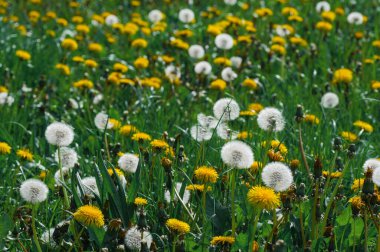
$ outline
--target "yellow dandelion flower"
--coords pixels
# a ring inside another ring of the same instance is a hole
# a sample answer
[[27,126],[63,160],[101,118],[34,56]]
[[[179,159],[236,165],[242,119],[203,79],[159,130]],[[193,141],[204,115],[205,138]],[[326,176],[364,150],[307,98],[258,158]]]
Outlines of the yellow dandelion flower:
[[172,231],[181,234],[185,234],[189,232],[190,232],[190,227],[188,223],[184,222],[174,218],[173,218],[166,220],[166,226]]
[[24,148],[25,149],[21,149],[17,150],[16,155],[23,159],[28,161],[32,161],[33,159],[33,155],[29,150]]
[[231,236],[217,236],[213,237],[210,243],[210,244],[214,246],[219,245],[224,245],[228,244],[231,245],[235,242],[235,238]]
[[316,24],[316,29],[317,29],[324,32],[329,32],[333,27],[331,23],[325,21],[321,21]]
[[70,75],[71,72],[69,66],[64,64],[59,63],[57,64],[56,64],[55,68],[61,71],[61,73],[67,76]]
[[272,41],[273,44],[276,44],[284,46],[286,44],[286,40],[282,37],[278,36],[274,36],[271,41]]
[[268,210],[272,210],[280,206],[280,199],[278,194],[276,194],[274,190],[270,188],[261,186],[255,186],[248,191],[247,198],[248,202],[254,206],[255,207],[259,207],[257,208]]
[[169,144],[165,141],[164,140],[154,139],[154,140],[150,142],[150,144],[154,150],[160,150],[169,148]]
[[358,210],[365,206],[365,205],[360,196],[355,196],[351,198],[350,198],[348,202],[351,203],[352,207],[353,207]]
[[355,134],[351,132],[346,131],[342,131],[344,132],[341,132],[341,137],[348,141],[353,142],[355,142],[358,138],[359,137]]
[[333,84],[343,83],[347,84],[351,82],[353,78],[353,72],[349,69],[343,68],[335,71],[333,77]]
[[42,181],[43,180],[46,178],[47,172],[45,171],[41,171],[39,175],[39,177]]
[[132,44],[132,47],[142,48],[146,48],[148,46],[148,42],[144,39],[140,38],[133,40],[131,46]]
[[358,178],[360,179],[355,179],[351,187],[352,190],[356,192],[357,191],[362,189],[364,182],[365,179],[363,178]]
[[365,131],[370,133],[373,132],[373,126],[370,124],[360,120],[356,120],[358,121],[355,121],[353,125],[356,127],[360,128]]
[[380,89],[380,81],[372,81],[371,86],[371,88],[375,90]]
[[[193,191],[198,191],[203,192],[205,188],[205,185],[203,184],[194,184],[186,186],[186,190]],[[207,189],[207,191],[211,191],[211,186],[208,186]]]
[[128,71],[128,67],[125,65],[121,63],[115,63],[113,66],[114,71],[115,71],[119,72],[124,73]]
[[134,66],[139,69],[144,69],[148,67],[149,65],[149,60],[143,57],[141,57],[137,58],[134,62]]
[[251,166],[250,169],[251,172],[255,174],[258,173],[258,172],[263,166],[261,162],[255,161],[254,162]]
[[0,154],[10,154],[11,152],[11,147],[5,142],[0,142]]
[[148,204],[146,203],[148,203],[146,199],[141,197],[137,197],[136,199],[135,197],[134,204],[138,206],[144,206]]
[[257,80],[247,78],[247,79],[244,80],[242,84],[243,87],[246,87],[252,90],[257,90],[258,86],[257,82],[255,81]]
[[8,93],[8,88],[4,86],[0,86],[0,93]]
[[94,85],[93,82],[87,79],[83,79],[81,80],[80,80],[76,82],[74,82],[73,86],[77,88],[83,89],[82,88],[92,89]]
[[94,227],[92,226],[99,227],[103,227],[104,225],[104,218],[103,214],[99,208],[95,206],[89,205],[86,205],[79,207],[73,215],[74,219],[79,222],[88,227]]
[[259,103],[251,103],[250,105],[249,103],[248,110],[251,110],[257,112],[257,113],[261,111],[264,107],[264,106]]
[[119,133],[124,136],[128,136],[132,133],[137,132],[137,128],[135,126],[131,125],[125,125],[121,127],[120,126]]
[[312,114],[306,114],[304,118],[304,121],[311,124],[316,124],[317,126],[320,122],[319,118],[316,116]]
[[94,60],[90,59],[88,59],[84,61],[85,66],[89,67],[90,68],[96,68],[98,67],[98,63]]
[[31,59],[31,56],[29,52],[22,50],[17,50],[16,52],[16,56],[20,59],[26,61]]
[[213,89],[222,91],[226,88],[227,84],[224,80],[220,79],[215,79],[217,80],[212,81],[210,85],[210,88]]
[[194,172],[194,175],[197,180],[203,183],[214,183],[216,182],[218,178],[218,174],[216,170],[212,167],[204,166],[200,166],[202,167],[198,167]]
[[286,50],[285,47],[277,44],[275,44],[271,46],[270,50],[272,53],[276,53],[280,55],[284,55],[286,54]]
[[338,178],[342,176],[342,172],[337,171],[335,172],[322,171],[322,175],[327,178],[329,177],[332,178]]
[[68,50],[73,51],[77,50],[78,49],[78,45],[76,41],[76,40],[69,38],[64,39],[61,43],[61,47]]
[[323,11],[321,15],[323,19],[329,21],[329,22],[333,22],[335,19],[336,18],[336,14],[332,11]]
[[98,53],[102,51],[103,49],[102,45],[97,43],[90,43],[88,46],[88,50],[92,52],[96,52]]
[[112,129],[119,129],[121,125],[121,122],[119,120],[112,118],[111,119],[110,117],[109,122],[112,126]]
[[112,168],[108,168],[110,169],[107,169],[108,174],[112,177],[113,173],[114,175],[114,171],[115,169],[116,174],[118,177],[123,176],[124,176],[124,174],[122,170],[118,168],[114,168],[114,170]]
[[147,134],[142,132],[137,132],[139,133],[134,133],[131,138],[134,141],[149,141],[151,140],[151,136]]

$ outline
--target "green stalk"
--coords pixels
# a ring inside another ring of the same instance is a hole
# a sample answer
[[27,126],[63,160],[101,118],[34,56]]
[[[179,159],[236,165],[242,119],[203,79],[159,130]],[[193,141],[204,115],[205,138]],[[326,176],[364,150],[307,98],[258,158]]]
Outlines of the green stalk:
[[306,241],[304,229],[303,218],[301,203],[300,201],[299,206],[299,214],[300,224],[301,234],[303,246],[303,251],[305,251],[306,247]]
[[36,229],[35,220],[36,213],[38,206],[34,205],[32,207],[32,224],[33,240],[34,242],[38,252],[42,252],[41,246],[40,246],[38,238]]
[[178,239],[177,235],[175,235],[172,246],[172,252],[176,252],[176,247],[177,237]]
[[234,168],[231,172],[230,184],[231,186],[231,213],[232,227],[231,231],[233,236],[235,237],[236,227],[235,210],[235,199],[236,179],[236,174],[237,170]]
[[63,183],[62,186],[64,197],[64,205],[65,209],[69,209],[70,205],[66,189],[64,185],[63,184],[65,183],[62,169],[61,154],[60,150],[60,146],[59,145],[57,150],[58,152],[58,164],[60,172],[60,175],[61,183]]
[[255,216],[256,217],[252,218],[253,222],[253,230],[251,235],[252,237],[252,243],[256,242],[255,241],[255,234],[257,229],[257,225],[261,214],[261,210],[255,214],[256,211],[254,212]]

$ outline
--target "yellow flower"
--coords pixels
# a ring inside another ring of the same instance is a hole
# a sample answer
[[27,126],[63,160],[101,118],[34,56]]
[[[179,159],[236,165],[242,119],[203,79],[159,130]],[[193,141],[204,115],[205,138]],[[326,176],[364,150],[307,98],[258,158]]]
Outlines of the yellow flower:
[[254,111],[258,113],[259,112],[264,108],[263,105],[262,105],[259,103],[251,103],[250,105],[249,103],[248,109]]
[[292,15],[290,16],[294,15],[298,15],[298,13],[297,9],[296,9],[293,7],[284,7],[282,10],[282,15]]
[[267,8],[259,8],[261,9],[256,9],[255,12],[255,14],[259,16],[260,17],[264,17],[271,16],[273,15],[273,11],[271,9]]
[[47,172],[45,171],[41,171],[39,175],[39,177],[42,181],[43,180],[46,178]]
[[137,197],[136,199],[135,197],[134,204],[138,206],[143,206],[147,205],[148,201],[147,203],[147,200],[141,197]]
[[71,20],[72,20],[72,22],[77,24],[82,23],[83,23],[84,19],[83,17],[79,16],[73,16]]
[[231,62],[228,58],[222,57],[219,57],[215,58],[213,62],[217,65],[230,66],[231,66],[232,63]]
[[19,149],[18,151],[17,149],[16,155],[23,159],[28,161],[32,161],[33,159],[33,154],[27,149]]
[[[122,170],[118,168],[114,168],[117,176],[119,177],[124,176],[124,174]],[[107,169],[109,176],[111,176],[111,178],[114,173],[113,169],[109,168],[110,169]],[[121,156],[124,154],[120,155]]]
[[7,87],[3,86],[0,86],[0,93],[8,93],[8,91]]
[[252,173],[256,174],[262,167],[262,163],[257,161],[253,161],[255,162],[251,165],[250,170]]
[[372,89],[377,90],[375,89],[380,89],[380,81],[372,81],[371,86]]
[[40,17],[40,13],[37,11],[30,11],[28,14],[28,16],[31,22],[34,23],[38,21]]
[[199,167],[194,171],[194,175],[197,180],[203,183],[214,183],[216,182],[218,178],[218,174],[216,170],[212,167],[203,166]]
[[285,47],[277,44],[275,44],[271,46],[270,51],[274,53],[281,54],[279,55],[284,55],[286,54],[286,50]]
[[324,11],[326,12],[322,12],[321,17],[322,15],[322,18],[330,22],[333,22],[335,20],[336,16],[336,14],[334,12],[330,11]]
[[372,46],[380,49],[380,40],[376,40],[372,42]]
[[335,71],[333,77],[333,84],[343,83],[347,84],[351,82],[353,78],[353,72],[349,69],[343,68]]
[[24,60],[26,61],[31,59],[31,57],[30,53],[26,52],[28,51],[21,50],[17,50],[16,53],[16,55],[19,59]]
[[258,86],[257,82],[255,81],[257,80],[247,78],[247,79],[244,80],[242,84],[243,87],[246,87],[252,90],[257,90]]
[[186,50],[189,48],[189,44],[184,41],[180,39],[174,39],[170,41],[170,45],[177,48],[181,49]]
[[65,49],[71,50],[72,51],[77,50],[78,46],[77,42],[73,39],[69,38],[64,39],[61,43],[61,47]]
[[[194,184],[186,186],[186,190],[193,191],[198,191],[203,192],[205,188],[205,185],[203,184],[199,185],[201,184]],[[211,187],[209,185],[207,189],[209,191],[211,191]]]
[[0,154],[10,154],[11,150],[11,147],[5,142],[0,142]]
[[311,124],[317,124],[317,126],[320,122],[319,118],[312,114],[306,114],[304,118],[304,121]]
[[59,63],[57,64],[56,64],[55,68],[59,70],[61,70],[62,73],[67,76],[70,75],[70,70],[69,66],[68,66],[64,64]]
[[163,55],[162,57],[161,55],[161,59],[166,63],[170,63],[174,61],[175,59],[176,58],[167,55]]
[[95,60],[89,59],[88,59],[84,61],[85,66],[92,68],[96,68],[98,65],[98,64]]
[[240,111],[239,115],[242,116],[248,117],[255,116],[257,113],[253,110],[243,110],[245,111]]
[[111,119],[110,117],[109,122],[112,126],[112,129],[119,129],[121,125],[121,122],[119,120],[112,118]]
[[271,210],[275,209],[280,206],[280,199],[278,194],[276,194],[274,190],[270,188],[261,186],[255,186],[248,191],[247,198],[248,202],[254,206],[260,208],[260,209]]
[[272,41],[273,44],[278,44],[284,46],[286,44],[286,40],[283,38],[279,36],[274,36],[271,41]]
[[139,38],[132,41],[132,47],[146,48],[148,46],[148,42],[145,39]]
[[58,18],[57,20],[57,24],[58,24],[64,27],[68,25],[68,21],[66,19],[62,18]]
[[301,38],[297,37],[291,37],[290,40],[291,43],[295,45],[300,45],[298,46],[306,47],[308,45],[307,41]]
[[80,24],[76,26],[76,30],[80,33],[86,34],[90,32],[90,27],[86,25],[82,24]]
[[87,79],[83,79],[81,80],[80,80],[76,82],[74,82],[73,86],[77,88],[83,89],[82,88],[92,89],[94,85],[93,82]]
[[119,132],[121,135],[128,136],[132,133],[135,132],[137,132],[137,128],[135,126],[131,125],[126,125],[122,126],[119,130]]
[[190,232],[190,227],[187,223],[174,218],[173,218],[166,220],[166,226],[172,231],[181,234],[185,234],[189,232]]
[[151,140],[151,136],[147,134],[142,132],[138,132],[138,133],[133,134],[131,138],[134,141],[149,141]]
[[[271,148],[280,150],[281,154],[285,155],[289,152],[288,151],[287,147],[283,143],[278,140],[272,140],[271,143]],[[264,144],[266,144],[265,142]]]
[[338,15],[343,16],[345,12],[343,8],[342,7],[338,7],[335,9],[335,13]]
[[362,200],[360,196],[355,196],[351,198],[350,198],[348,202],[351,203],[352,207],[353,207],[358,210],[360,210],[363,206],[364,208],[365,204]]
[[362,189],[364,182],[364,178],[358,178],[360,179],[355,179],[351,187],[351,188],[353,191],[357,191],[361,189]]
[[[252,135],[253,134],[251,134],[246,131],[241,131],[243,132],[239,132],[237,136],[237,139],[243,140],[248,138],[248,137]],[[252,111],[247,111],[250,112]]]
[[220,79],[215,79],[217,80],[212,81],[210,85],[210,88],[213,89],[219,90],[222,91],[226,88],[227,84],[224,80]]
[[363,121],[358,120],[356,121],[355,121],[353,125],[356,127],[358,127],[365,131],[370,133],[373,132],[373,126],[370,124]]
[[99,208],[95,206],[89,205],[85,205],[80,207],[79,207],[73,215],[74,219],[79,222],[88,227],[94,227],[92,226],[99,227],[99,228],[104,226],[104,218],[103,214]]
[[290,21],[303,22],[303,18],[300,16],[293,15],[288,17],[288,21]]
[[75,56],[71,59],[75,62],[84,62],[85,59],[83,57],[79,56]]
[[355,142],[358,138],[359,137],[355,134],[351,132],[346,131],[342,131],[344,132],[341,132],[341,136],[346,140],[351,142]]
[[143,69],[147,68],[149,65],[149,60],[143,57],[141,57],[137,58],[134,62],[134,65],[136,68]]
[[316,24],[316,29],[321,30],[319,31],[329,32],[332,28],[333,27],[331,23],[325,21],[321,21]]
[[98,43],[90,43],[88,46],[88,50],[93,52],[97,52],[98,53],[102,51],[103,49],[102,45]]
[[154,140],[150,142],[151,147],[152,145],[153,150],[159,151],[160,150],[169,148],[169,144],[166,142],[162,140],[156,139],[154,139]]
[[114,71],[115,71],[119,72],[124,73],[128,71],[128,67],[125,65],[121,63],[115,63],[113,66]]
[[213,237],[210,243],[210,244],[214,246],[217,245],[221,244],[222,245],[230,244],[230,245],[234,243],[235,242],[235,238],[231,236],[217,236]]
[[342,172],[336,171],[337,172],[333,172],[323,171],[322,174],[323,176],[327,178],[327,177],[334,178],[338,178],[342,176]]

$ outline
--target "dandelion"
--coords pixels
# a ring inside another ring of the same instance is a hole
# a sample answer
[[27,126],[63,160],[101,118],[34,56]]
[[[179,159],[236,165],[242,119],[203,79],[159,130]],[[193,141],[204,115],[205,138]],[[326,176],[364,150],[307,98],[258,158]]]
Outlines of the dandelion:
[[321,99],[321,106],[325,108],[332,108],[336,107],[339,103],[339,98],[335,93],[329,92],[323,95]]
[[363,121],[358,120],[356,121],[355,121],[353,125],[356,127],[357,127],[365,131],[370,133],[373,132],[373,126],[370,124]]
[[72,127],[64,123],[58,122],[54,122],[47,127],[45,131],[45,137],[49,144],[55,145],[60,147],[67,146],[71,144],[74,138],[74,133]]
[[219,99],[214,105],[213,108],[214,116],[219,120],[227,121],[234,120],[239,117],[240,110],[239,106],[236,101],[230,98],[221,98],[223,99]]
[[123,125],[125,126],[121,126],[119,130],[119,133],[124,136],[128,136],[134,132],[138,131],[137,130],[137,128],[135,126],[131,125]]
[[30,53],[26,52],[28,51],[21,50],[17,50],[16,52],[16,56],[21,60],[27,61],[31,59],[31,57]]
[[123,171],[131,173],[135,173],[137,169],[139,161],[139,157],[133,154],[128,153],[123,155],[119,158],[118,163],[119,166]]
[[211,128],[212,129],[216,128],[219,122],[215,117],[211,116],[207,116],[202,113],[201,113],[197,115],[197,120],[200,126],[207,128]]
[[179,20],[184,23],[189,23],[193,21],[195,17],[194,12],[190,9],[182,9],[179,13]]
[[235,238],[232,236],[217,236],[213,237],[210,243],[210,244],[214,246],[219,245],[224,245],[228,244],[231,245],[235,243]]
[[137,226],[133,226],[125,233],[124,242],[127,248],[133,251],[140,251],[141,249],[141,243],[146,243],[146,244],[148,248],[149,249],[153,241],[151,233],[147,231],[143,231],[139,230]]
[[273,162],[268,164],[263,168],[263,170],[261,175],[263,181],[265,185],[274,189],[275,191],[280,192],[287,190],[291,185],[293,182],[293,176],[291,171],[289,167],[282,163],[278,162]]
[[110,129],[114,126],[112,125],[114,124],[110,123],[108,114],[103,113],[105,112],[101,112],[97,114],[94,119],[95,126],[100,130]]
[[233,6],[234,5],[237,3],[237,0],[224,0],[224,3],[227,5]]
[[315,8],[317,9],[315,10],[319,13],[327,12],[330,11],[331,7],[330,9],[330,4],[326,1],[321,1],[317,3]]
[[149,141],[151,140],[151,136],[145,133],[141,132],[136,132],[138,133],[134,133],[131,138],[134,141]]
[[234,44],[233,38],[229,34],[223,33],[221,34],[219,34],[215,39],[215,44],[219,49],[228,50],[232,48]]
[[210,128],[199,125],[195,125],[191,127],[190,132],[191,137],[195,140],[199,142],[206,141],[210,140],[213,134],[213,133]]
[[357,12],[354,12],[350,13],[347,17],[347,22],[351,24],[359,25],[363,24],[364,20],[364,16],[361,13]]
[[157,10],[154,10],[150,11],[148,15],[148,19],[153,23],[157,23],[161,21],[163,19],[164,15],[161,11],[156,9]]
[[242,58],[237,56],[234,56],[230,58],[231,63],[233,67],[238,68],[240,68],[241,65],[243,60]]
[[276,132],[281,131],[284,129],[285,125],[285,121],[282,114],[278,109],[269,107],[265,108],[259,112],[257,119],[258,124],[260,128],[266,131],[272,131]]
[[376,170],[378,170],[376,169],[380,167],[380,160],[379,160],[375,158],[370,158],[365,161],[363,165],[364,173],[366,173],[368,169],[370,169],[374,171]]
[[247,199],[249,203],[258,208],[268,210],[268,211],[273,210],[280,206],[280,199],[279,197],[272,188],[264,187],[260,186],[256,186],[249,190],[249,191],[247,195]]
[[228,82],[232,81],[238,77],[238,75],[231,69],[233,68],[228,67],[223,69],[221,75],[224,81],[228,81]]
[[335,71],[333,77],[333,84],[336,84],[343,83],[347,84],[351,82],[353,78],[353,72],[349,69],[343,68]]
[[85,226],[90,227],[96,227],[100,228],[104,226],[104,217],[102,212],[98,207],[90,205],[86,205],[79,207],[73,215],[74,219],[79,222]]
[[373,171],[372,178],[373,182],[378,186],[380,186],[380,169],[376,169]]
[[211,73],[212,69],[212,68],[211,64],[206,61],[202,61],[200,62],[199,62],[195,65],[194,70],[197,74],[209,75]]
[[203,183],[214,183],[216,182],[218,178],[218,174],[216,170],[212,167],[203,166],[199,167],[194,171],[194,175],[197,180]]
[[137,206],[144,206],[148,204],[146,203],[148,203],[146,199],[140,197],[136,197],[134,201],[134,204]]
[[[190,198],[190,192],[186,189],[185,189],[181,197],[183,203],[186,204],[189,202]],[[177,182],[175,185],[175,190],[178,192],[176,194],[174,191],[174,201],[177,201],[178,199],[177,194],[178,193],[179,196],[181,191],[182,185],[182,183]],[[171,201],[171,192],[168,190],[166,190],[165,193],[165,198],[166,202],[170,203]]]
[[173,218],[166,220],[166,225],[170,230],[179,234],[185,234],[189,232],[190,232],[190,227],[187,223],[174,218]]
[[341,132],[341,137],[350,142],[354,142],[358,140],[358,136],[355,134],[351,132],[346,131],[342,131],[344,132]]
[[111,26],[115,25],[115,24],[119,23],[119,18],[117,16],[110,14],[112,15],[108,15],[105,19],[105,21],[106,25]]
[[17,150],[16,155],[25,160],[29,161],[33,161],[33,155],[30,151],[29,149],[24,148],[22,149]]
[[216,129],[217,135],[221,138],[225,140],[233,140],[237,138],[239,133],[235,131],[231,130],[225,122],[220,122],[222,123],[219,123]]
[[188,52],[190,56],[191,57],[195,59],[200,59],[204,57],[205,53],[204,48],[200,45],[193,45],[189,47]]
[[251,166],[254,161],[254,158],[253,153],[251,147],[243,142],[236,140],[227,143],[223,146],[221,151],[221,155],[223,162],[233,168],[243,169],[247,169]]
[[11,152],[11,147],[5,142],[0,142],[0,154],[10,154]]
[[82,179],[81,178],[81,182],[83,186],[84,194],[91,197],[91,198],[95,197],[95,195],[99,196],[100,195],[99,190],[97,184],[96,178],[94,177],[87,177]]
[[[78,158],[77,154],[75,150],[67,147],[62,147],[59,152],[58,149],[55,154],[55,160],[58,164],[60,162],[63,167],[72,168],[78,162]],[[60,157],[59,155],[60,152]]]
[[20,193],[22,198],[29,203],[34,204],[40,203],[46,200],[48,195],[49,190],[45,183],[39,180],[35,179],[28,179],[23,182],[20,187]]
[[56,171],[54,175],[55,184],[61,186],[64,184],[64,180],[68,177],[69,177],[70,171],[71,173],[71,168],[67,167],[62,167],[62,168]]

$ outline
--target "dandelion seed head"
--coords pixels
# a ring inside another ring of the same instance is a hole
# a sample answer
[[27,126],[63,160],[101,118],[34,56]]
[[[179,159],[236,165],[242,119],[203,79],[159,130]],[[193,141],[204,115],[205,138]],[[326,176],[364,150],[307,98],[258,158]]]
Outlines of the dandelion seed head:
[[136,156],[136,155],[128,153],[124,154],[119,158],[118,163],[119,167],[124,171],[130,173],[135,173],[137,169],[139,161],[139,157]]
[[141,249],[141,243],[145,241],[149,249],[153,241],[151,233],[147,231],[140,231],[137,226],[134,226],[129,229],[128,230],[125,235],[124,242],[128,249],[135,251],[140,251]]
[[194,12],[190,9],[182,9],[179,13],[179,20],[184,23],[189,23],[193,21],[195,17],[195,16]]
[[336,107],[339,103],[339,98],[336,94],[331,92],[328,92],[324,94],[321,99],[321,106],[325,108],[332,108]]
[[205,53],[205,52],[204,48],[200,45],[193,45],[189,47],[188,52],[190,56],[191,57],[195,59],[199,59],[204,57]]
[[21,197],[26,201],[33,204],[40,203],[46,200],[49,192],[48,188],[46,184],[39,180],[35,179],[29,179],[24,181],[21,185],[20,190]]
[[58,146],[67,146],[71,144],[74,138],[74,133],[72,127],[64,123],[58,122],[54,122],[47,127],[45,133],[45,137],[49,144],[55,145]]
[[[62,167],[72,168],[78,161],[78,156],[75,150],[71,148],[67,147],[64,147],[60,148],[60,159]],[[59,162],[59,160],[58,149],[55,153],[55,160],[58,164]]]
[[215,44],[219,49],[228,50],[232,48],[234,44],[234,42],[232,36],[228,34],[224,33],[217,35],[215,39]]
[[274,189],[275,191],[280,192],[287,190],[291,185],[293,182],[293,176],[291,171],[289,167],[284,164],[280,162],[271,162],[264,167],[261,175],[263,181],[265,185]]
[[221,150],[221,157],[224,163],[233,168],[244,169],[248,169],[253,164],[254,160],[254,156],[251,147],[245,143],[237,140],[233,140],[225,144],[224,145]]
[[237,102],[234,100],[230,98],[224,98],[220,99],[214,104],[213,109],[214,115],[218,120],[227,121],[234,120],[239,117],[240,113],[240,108]]
[[266,131],[272,131],[276,132],[281,131],[284,129],[285,125],[285,120],[282,114],[278,109],[269,107],[265,108],[259,112],[257,119],[258,125],[260,128]]

